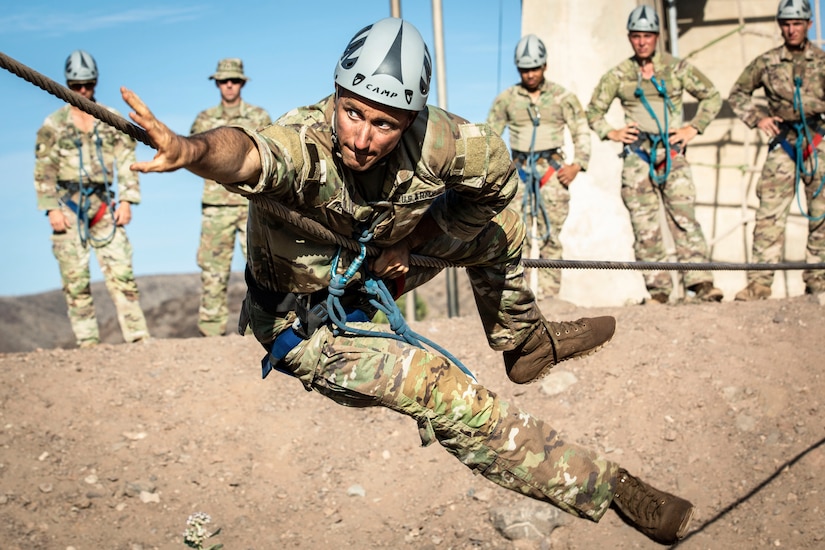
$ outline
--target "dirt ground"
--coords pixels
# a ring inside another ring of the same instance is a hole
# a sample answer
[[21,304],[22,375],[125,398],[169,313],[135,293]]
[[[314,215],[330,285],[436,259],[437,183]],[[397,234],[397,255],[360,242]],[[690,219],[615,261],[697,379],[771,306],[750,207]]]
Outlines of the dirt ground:
[[[422,449],[414,421],[382,409],[344,409],[278,372],[261,381],[259,364],[263,350],[252,338],[234,335],[221,338],[155,338],[144,345],[104,344],[89,350],[51,348],[0,354],[0,539],[4,550],[184,549],[183,534],[189,514],[206,512],[220,533],[207,542],[232,550],[291,548],[540,549],[659,548],[610,513],[598,524],[566,515],[560,526],[538,538],[509,540],[492,523],[495,511],[533,503],[472,474],[436,444]],[[689,537],[676,546],[686,549],[825,548],[825,442],[824,309],[815,298],[807,296],[750,303],[655,305],[583,309],[555,299],[541,302],[547,318],[562,320],[605,314],[618,318],[614,341],[593,356],[560,364],[543,383],[518,387],[507,381],[499,354],[488,349],[471,305],[457,318],[438,317],[412,323],[413,329],[448,349],[476,373],[479,381],[522,408],[548,421],[568,439],[597,449],[642,478],[692,500],[698,507]],[[573,383],[557,391],[556,382]]]

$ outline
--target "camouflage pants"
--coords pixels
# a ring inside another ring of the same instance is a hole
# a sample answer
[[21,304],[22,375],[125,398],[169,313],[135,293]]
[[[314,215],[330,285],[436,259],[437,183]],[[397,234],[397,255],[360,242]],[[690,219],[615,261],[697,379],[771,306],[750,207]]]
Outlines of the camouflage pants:
[[[598,521],[607,510],[614,494],[618,466],[593,451],[563,440],[557,430],[545,422],[517,408],[475,382],[456,366],[443,357],[389,338],[335,336],[325,327],[287,354],[285,363],[308,390],[314,390],[345,406],[383,406],[416,419],[423,446],[438,441],[446,450],[474,472],[505,488],[551,504],[571,514]],[[361,329],[380,330],[380,326],[359,322]]]
[[239,240],[244,258],[246,257],[246,234],[248,206],[202,205],[202,225],[200,243],[197,255],[198,265],[201,269],[202,291],[198,319],[198,330],[205,336],[216,336],[223,335],[226,329],[228,316],[227,293],[236,236]]
[[[780,146],[768,153],[756,190],[759,203],[755,219],[753,246],[753,263],[777,263],[781,261],[785,237],[785,229],[790,208],[796,197],[796,193],[804,188],[807,205],[807,214],[812,218],[822,217],[825,212],[825,189],[821,190],[817,196],[813,196],[819,187],[825,174],[825,154],[820,148],[817,152],[817,170],[813,177],[801,180],[798,190],[794,188],[795,176],[795,163]],[[825,220],[809,220],[807,246],[809,261],[818,262],[825,262]],[[803,279],[807,287],[817,292],[825,291],[825,272],[809,270],[803,272]],[[770,287],[774,277],[774,271],[754,271],[748,273],[748,281],[758,283]],[[804,169],[811,170],[813,166],[808,161]]]
[[[635,239],[634,250],[637,261],[660,262],[667,260],[659,217],[660,199],[663,206],[668,227],[674,241],[676,257],[679,262],[708,262],[708,248],[701,227],[695,217],[695,203],[696,193],[689,165],[682,154],[672,158],[669,176],[662,186],[651,181],[648,163],[635,154],[629,154],[623,162],[621,196],[628,211]],[[670,294],[673,287],[670,273],[665,271],[646,271],[644,275],[646,287],[651,294],[659,293]],[[684,285],[688,287],[704,282],[713,282],[711,271],[684,271]],[[660,152],[659,163],[665,155]]]
[[[570,191],[558,179],[554,173],[540,189],[539,201],[543,206],[547,217],[547,221],[539,210],[535,216],[536,230],[532,229],[533,218],[532,214],[526,218],[527,228],[527,239],[526,246],[530,248],[533,240],[538,240],[539,249],[538,259],[560,260],[563,256],[563,248],[559,236],[563,226],[569,214]],[[539,273],[539,286],[543,291],[552,296],[558,295],[561,282],[561,270],[556,269],[540,268]],[[525,188],[523,184],[511,205],[524,215],[524,198]],[[537,175],[541,179],[551,167],[547,159],[539,158],[536,162]],[[522,183],[529,167],[525,161],[516,161]],[[529,249],[525,255],[529,256]]]
[[58,261],[62,283],[62,288],[67,304],[68,316],[79,347],[98,343],[100,338],[90,286],[90,254],[93,247],[104,279],[105,284],[114,304],[123,338],[127,342],[133,342],[150,337],[146,321],[139,303],[139,294],[132,267],[132,248],[123,227],[116,227],[112,234],[113,221],[108,215],[90,229],[90,246],[83,246],[78,232],[77,219],[71,211],[64,206],[63,210],[73,225],[64,233],[52,233],[52,252]]

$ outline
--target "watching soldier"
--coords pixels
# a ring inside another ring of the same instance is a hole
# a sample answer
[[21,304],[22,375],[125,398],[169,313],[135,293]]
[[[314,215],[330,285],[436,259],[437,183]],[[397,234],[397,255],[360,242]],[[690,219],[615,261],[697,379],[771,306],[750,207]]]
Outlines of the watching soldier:
[[[248,210],[248,199],[241,195],[230,192],[213,180],[205,179],[202,197],[202,222],[200,243],[197,255],[198,265],[201,269],[201,298],[198,317],[198,329],[202,336],[219,336],[225,333],[228,320],[227,293],[236,238],[240,241],[242,254],[246,259],[247,249],[246,229]],[[236,125],[255,130],[271,123],[270,117],[264,109],[247,103],[241,98],[241,91],[249,79],[244,73],[242,60],[235,58],[219,60],[216,72],[211,76],[220,92],[221,100],[220,104],[200,112],[191,127],[190,134],[200,133],[221,126]]]
[[[795,195],[805,193],[807,209],[802,208],[801,198],[797,195],[801,210],[808,220],[807,253],[811,261],[825,262],[825,195],[822,191],[825,174],[825,155],[821,141],[825,128],[825,53],[807,40],[812,14],[808,0],[780,0],[777,12],[777,20],[783,39],[783,44],[762,54],[749,64],[734,84],[728,99],[732,109],[749,128],[759,128],[772,140],[756,190],[759,204],[755,217],[751,261],[758,263],[777,263],[781,260],[788,214]],[[748,285],[734,296],[740,301],[770,298],[774,271],[752,271],[747,274]],[[802,273],[806,293],[816,295],[825,292],[825,272],[811,270]],[[761,87],[767,99],[767,111],[753,102],[752,93]]]
[[[579,172],[587,168],[591,147],[591,135],[583,109],[577,97],[558,84],[545,79],[547,64],[547,53],[544,42],[534,34],[523,37],[518,43],[515,52],[515,63],[520,75],[520,83],[508,88],[495,99],[486,121],[500,135],[508,127],[511,153],[523,185],[515,200],[521,207],[529,237],[540,241],[539,258],[561,260],[564,251],[559,236],[569,212],[570,193],[569,187]],[[559,294],[562,273],[557,269],[540,269],[539,274],[539,287],[542,292],[551,297]],[[569,129],[574,147],[574,158],[569,164],[565,161],[563,149],[565,126]],[[536,223],[535,234],[531,234],[533,219]]]
[[[722,101],[719,93],[707,77],[689,63],[656,50],[660,28],[658,15],[652,7],[642,5],[632,10],[627,21],[628,38],[635,54],[607,72],[596,86],[586,112],[590,126],[602,140],[612,140],[623,144],[623,167],[621,179],[621,196],[629,213],[634,236],[634,252],[638,261],[659,262],[667,260],[659,219],[659,200],[663,205],[668,226],[674,240],[677,259],[682,262],[708,262],[708,247],[695,214],[696,193],[685,151],[688,143],[708,126],[721,109]],[[724,293],[713,284],[711,271],[684,271],[685,289],[701,301],[721,301]],[[673,286],[671,275],[665,271],[649,271],[644,274],[646,287],[653,302],[664,303],[669,301]],[[609,107],[617,97],[624,110],[625,126],[615,129],[604,119]],[[696,116],[686,125],[682,118],[682,97],[684,91],[699,100]]]
[[[70,323],[79,347],[89,347],[101,342],[90,285],[90,256],[93,249],[113,301],[124,340],[129,343],[146,340],[150,337],[139,301],[139,294],[132,267],[132,248],[124,228],[132,219],[131,205],[140,203],[139,176],[128,167],[135,162],[136,141],[74,106],[66,105],[47,117],[37,133],[35,155],[34,181],[38,209],[46,211],[52,230],[52,251],[58,262]],[[98,79],[98,70],[94,58],[82,49],[70,53],[65,64],[66,85],[75,93],[91,101],[95,101],[94,94]],[[117,181],[117,195],[113,191],[115,177]],[[110,112],[117,113],[115,109],[106,107]]]

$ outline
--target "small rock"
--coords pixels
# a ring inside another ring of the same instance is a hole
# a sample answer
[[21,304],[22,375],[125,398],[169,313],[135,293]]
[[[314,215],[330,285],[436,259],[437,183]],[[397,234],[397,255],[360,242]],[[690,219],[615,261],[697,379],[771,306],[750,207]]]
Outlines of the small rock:
[[141,502],[146,503],[159,503],[160,501],[159,495],[156,493],[152,493],[144,491],[141,491],[139,495]]
[[541,384],[541,391],[547,395],[557,395],[562,393],[572,386],[577,383],[578,380],[574,374],[570,372],[561,370],[551,372],[551,374],[547,376]]
[[347,491],[347,496],[357,496],[364,497],[366,494],[365,488],[357,484],[349,487]]

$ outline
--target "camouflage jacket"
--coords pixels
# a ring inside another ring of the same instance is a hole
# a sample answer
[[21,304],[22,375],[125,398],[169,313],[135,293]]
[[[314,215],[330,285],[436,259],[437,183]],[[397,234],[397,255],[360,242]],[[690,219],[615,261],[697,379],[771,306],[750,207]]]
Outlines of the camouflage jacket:
[[[793,54],[783,45],[765,52],[750,63],[742,73],[734,84],[728,101],[736,114],[749,128],[754,128],[762,117],[769,116],[777,116],[786,121],[799,121],[802,115],[794,107],[794,75],[802,76],[801,97],[805,118],[825,112],[825,52],[810,42],[796,63]],[[768,102],[767,111],[757,106],[752,97],[753,92],[762,87]]]
[[[275,210],[277,203],[347,238],[359,237],[366,229],[374,234],[370,243],[380,247],[396,243],[411,233],[428,210],[441,228],[450,235],[463,241],[472,240],[492,218],[506,207],[516,192],[518,180],[504,142],[484,124],[473,124],[431,105],[424,109],[404,133],[397,147],[380,165],[365,173],[354,173],[341,164],[333,143],[331,123],[334,110],[333,96],[329,96],[316,104],[290,111],[272,125],[259,132],[246,130],[256,143],[261,156],[262,175],[256,184],[225,184],[228,188],[249,197],[248,264],[257,283],[270,291],[308,293],[327,288],[330,279],[331,261],[338,249],[337,245],[301,232],[298,228],[282,221]],[[340,272],[349,267],[354,255],[346,249],[339,264]]]
[[657,52],[652,59],[655,77],[664,84],[671,106],[668,110],[668,128],[664,128],[665,112],[665,99],[656,89],[651,80],[642,79],[638,63],[634,57],[627,59],[609,71],[601,78],[594,91],[586,112],[588,123],[601,139],[607,139],[607,133],[615,129],[605,120],[605,115],[614,99],[619,98],[624,111],[625,123],[638,122],[640,130],[657,135],[660,131],[655,120],[651,117],[640,98],[636,97],[636,89],[640,86],[664,131],[677,129],[683,126],[683,91],[699,100],[697,111],[690,123],[701,134],[721,110],[722,103],[720,93],[706,76],[688,62],[673,57],[666,53]]
[[574,158],[570,163],[578,163],[583,170],[587,170],[591,149],[591,135],[583,109],[576,96],[558,84],[545,80],[542,84],[538,100],[534,103],[521,83],[510,87],[496,97],[488,115],[487,122],[493,130],[501,134],[509,126],[510,149],[523,152],[529,152],[533,136],[533,118],[537,115],[530,108],[537,109],[539,125],[536,127],[534,151],[538,151],[558,148],[564,146],[564,129],[566,125],[570,131],[574,147]]
[[[227,109],[221,104],[200,112],[193,123],[189,135],[207,131],[222,126],[241,126],[253,130],[263,128],[271,123],[271,119],[268,113],[262,108],[247,103],[242,100],[237,108]],[[204,180],[202,203],[209,205],[246,205],[247,201],[244,197],[229,192],[216,182],[209,180]]]
[[[71,118],[71,106],[66,105],[47,117],[37,134],[35,156],[34,179],[38,209],[43,210],[56,209],[67,195],[67,190],[81,183],[85,186],[93,185],[99,193],[109,192],[106,186],[112,186],[116,175],[118,200],[136,204],[140,202],[138,175],[128,167],[136,161],[136,140],[96,119],[91,132],[83,132],[76,127]],[[109,111],[120,115],[114,108],[104,107]],[[72,199],[76,201],[76,188]]]

